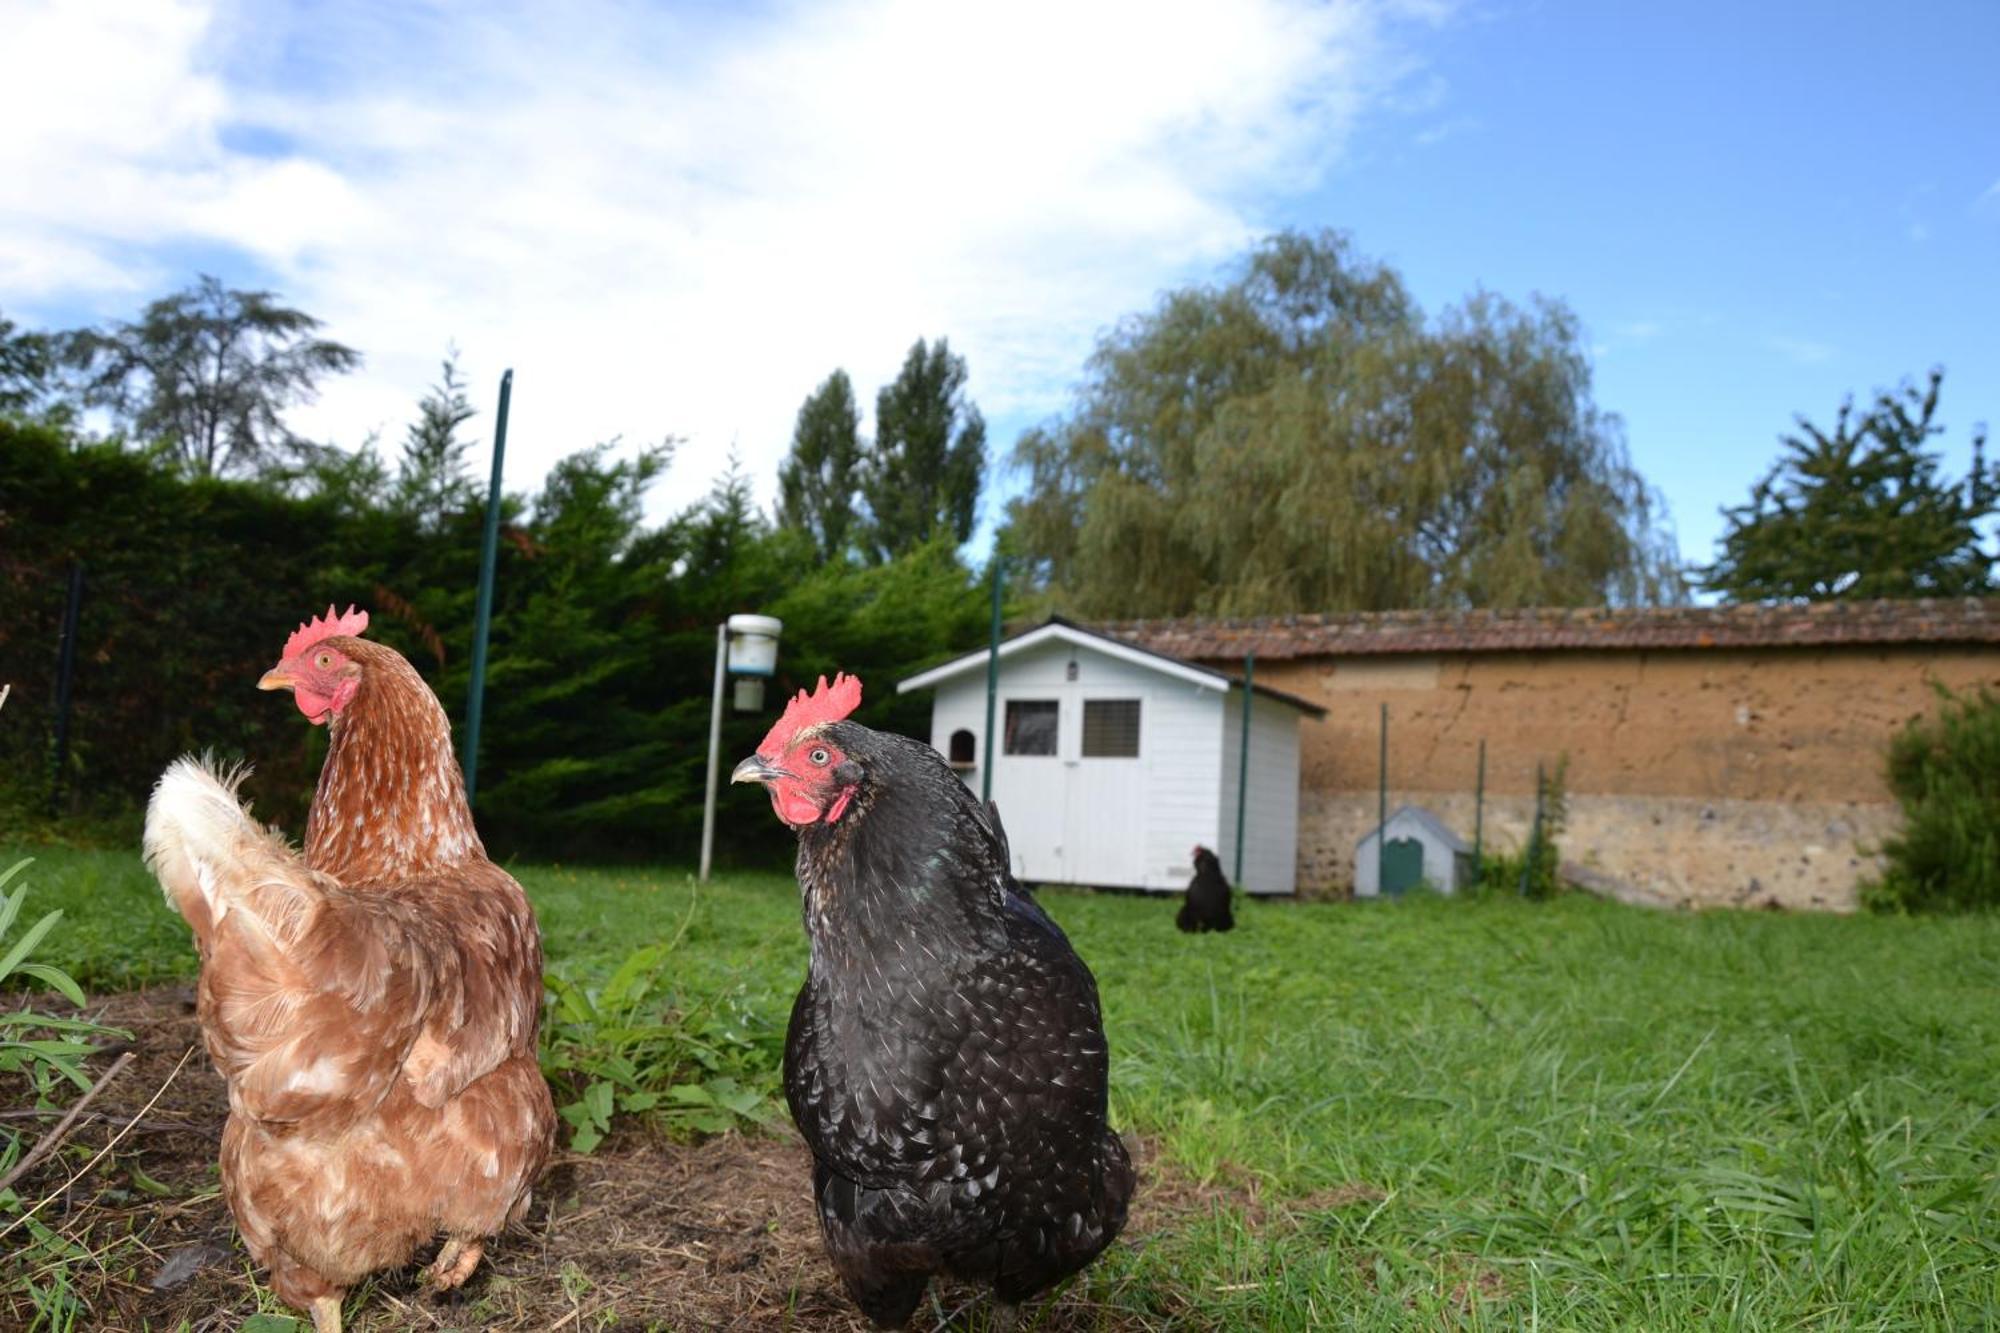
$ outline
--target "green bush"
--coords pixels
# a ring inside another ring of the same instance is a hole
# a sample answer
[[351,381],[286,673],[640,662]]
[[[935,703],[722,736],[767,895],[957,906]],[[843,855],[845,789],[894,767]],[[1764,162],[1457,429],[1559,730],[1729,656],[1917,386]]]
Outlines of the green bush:
[[1912,721],[1891,743],[1888,760],[1888,783],[1904,809],[1902,832],[1883,843],[1886,867],[1880,878],[1863,887],[1863,902],[1872,909],[1891,911],[1959,911],[2000,906],[2000,697],[1983,686],[1975,696],[1960,695],[1939,687],[1942,705],[1937,715]]

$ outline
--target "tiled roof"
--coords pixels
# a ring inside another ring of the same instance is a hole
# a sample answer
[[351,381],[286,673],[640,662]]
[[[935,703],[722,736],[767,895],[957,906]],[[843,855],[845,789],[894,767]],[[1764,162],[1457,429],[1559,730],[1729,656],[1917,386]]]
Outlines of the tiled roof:
[[1459,652],[1635,650],[1980,644],[2000,646],[2000,598],[1845,601],[1773,606],[1553,609],[1315,614],[1229,619],[1135,620],[1095,624],[1096,630],[1158,653],[1191,660],[1239,659],[1251,650],[1264,659]]

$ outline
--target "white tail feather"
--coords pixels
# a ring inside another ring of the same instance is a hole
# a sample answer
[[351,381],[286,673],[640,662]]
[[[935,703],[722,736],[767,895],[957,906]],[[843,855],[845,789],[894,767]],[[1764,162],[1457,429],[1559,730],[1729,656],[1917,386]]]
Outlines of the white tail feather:
[[145,856],[150,865],[171,848],[200,861],[225,855],[246,832],[262,832],[240,803],[236,791],[250,770],[241,764],[225,772],[218,772],[209,756],[189,756],[174,761],[160,778],[149,804],[144,833]]
[[[198,896],[212,925],[220,923],[235,910],[250,919],[243,923],[268,938],[277,922],[265,919],[277,907],[285,926],[295,927],[306,904],[298,898],[311,878],[284,842],[253,819],[236,794],[249,769],[242,765],[220,770],[210,757],[185,756],[171,764],[158,782],[148,807],[144,837],[145,858],[171,905],[193,921],[187,897]],[[288,940],[295,930],[279,929],[278,938]],[[279,889],[277,901],[258,891]],[[254,893],[261,900],[262,912],[249,900]]]

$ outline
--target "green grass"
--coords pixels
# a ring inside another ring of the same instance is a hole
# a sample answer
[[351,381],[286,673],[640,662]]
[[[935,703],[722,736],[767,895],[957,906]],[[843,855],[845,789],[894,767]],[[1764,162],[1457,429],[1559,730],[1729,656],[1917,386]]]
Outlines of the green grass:
[[[1196,1328],[1410,1327],[1590,1329],[1990,1328],[2000,1316],[2000,920],[1648,914],[1585,899],[1319,906],[1248,904],[1232,936],[1179,937],[1166,902],[1056,892],[1042,896],[1100,978],[1113,1054],[1114,1116],[1158,1145],[1165,1169],[1219,1201],[1108,1255],[1085,1279],[1099,1306]],[[726,1015],[770,1061],[806,955],[794,887],[784,876],[734,876],[699,892],[679,873],[517,866],[541,912],[552,970],[600,983],[633,948],[687,931],[666,967],[667,1000]],[[192,974],[185,933],[132,856],[57,851],[30,871],[29,913],[61,904],[69,915],[39,955],[97,988]]]

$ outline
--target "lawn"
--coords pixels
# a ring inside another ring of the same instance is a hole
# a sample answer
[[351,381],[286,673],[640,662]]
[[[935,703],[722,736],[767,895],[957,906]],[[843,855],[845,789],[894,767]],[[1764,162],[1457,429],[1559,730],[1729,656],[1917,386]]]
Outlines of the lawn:
[[[1100,978],[1112,1051],[1114,1119],[1145,1142],[1154,1221],[1106,1254],[1047,1327],[1280,1329],[1425,1327],[1591,1329],[1979,1328],[2000,1320],[2000,920],[1652,914],[1574,896],[1548,903],[1412,901],[1378,905],[1248,904],[1230,936],[1179,937],[1167,902],[1050,890],[1041,897]],[[660,969],[660,1003],[729,1031],[743,1084],[766,1089],[805,954],[794,886],[783,876],[735,875],[699,890],[680,872],[515,866],[541,913],[552,972],[588,987],[603,983],[636,946],[679,937]],[[27,914],[58,903],[70,914],[40,955],[102,992],[192,975],[187,937],[135,860],[125,854],[37,850]]]

